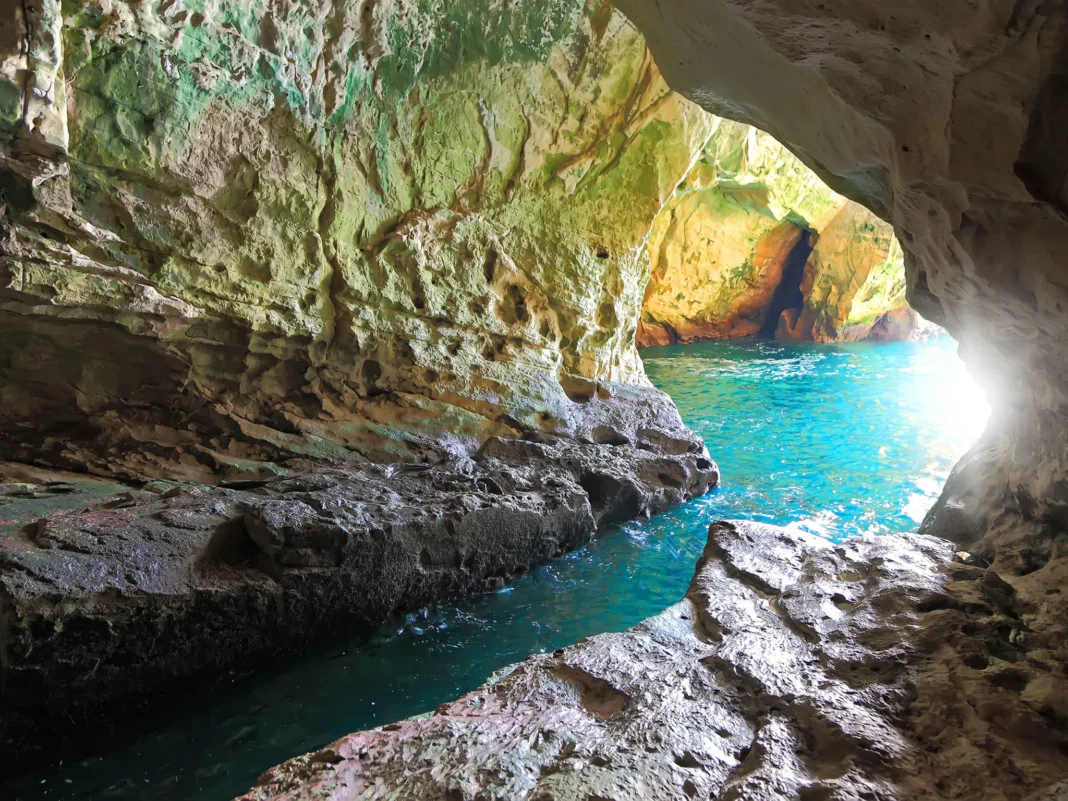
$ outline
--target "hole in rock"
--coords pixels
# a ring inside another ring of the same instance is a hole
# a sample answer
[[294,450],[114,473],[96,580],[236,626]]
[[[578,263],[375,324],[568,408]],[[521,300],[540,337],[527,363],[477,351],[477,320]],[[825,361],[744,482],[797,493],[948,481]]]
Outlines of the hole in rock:
[[554,668],[555,676],[573,686],[578,692],[582,707],[592,716],[601,720],[609,720],[616,717],[626,708],[630,701],[630,697],[607,681],[579,667],[565,664]]
[[510,326],[528,322],[531,317],[527,308],[523,289],[515,284],[509,284],[504,296],[500,303],[498,314],[503,322]]
[[382,370],[381,365],[377,360],[367,359],[361,367],[361,376],[363,383],[365,396],[372,397],[384,394],[385,390],[380,389],[377,384],[382,375]]
[[495,278],[498,256],[495,250],[491,249],[487,251],[483,264],[483,275],[487,283],[493,283]]
[[627,436],[610,426],[600,426],[593,430],[593,441],[598,444],[621,446],[631,444],[631,440]]
[[568,374],[561,374],[558,378],[560,385],[568,399],[575,403],[582,404],[588,403],[594,398],[597,388],[596,383],[588,379]]
[[801,286],[804,276],[805,266],[813,250],[813,232],[803,230],[797,243],[789,252],[783,266],[781,279],[775,289],[763,321],[758,332],[759,337],[769,338],[774,337],[779,326],[782,315],[788,310],[800,310],[805,302]]

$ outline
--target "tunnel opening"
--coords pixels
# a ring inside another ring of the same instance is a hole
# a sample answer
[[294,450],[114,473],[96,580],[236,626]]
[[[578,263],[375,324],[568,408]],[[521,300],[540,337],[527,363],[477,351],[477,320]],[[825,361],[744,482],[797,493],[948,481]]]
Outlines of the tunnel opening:
[[757,335],[761,338],[767,339],[775,337],[782,314],[788,310],[801,308],[805,300],[802,288],[805,266],[814,248],[816,234],[809,230],[802,230],[799,240],[790,251],[784,263],[781,279],[772,296],[771,301]]

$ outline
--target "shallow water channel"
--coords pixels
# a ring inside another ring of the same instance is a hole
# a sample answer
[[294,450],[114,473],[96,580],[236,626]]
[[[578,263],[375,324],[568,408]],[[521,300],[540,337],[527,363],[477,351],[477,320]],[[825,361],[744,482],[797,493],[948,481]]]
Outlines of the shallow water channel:
[[658,348],[642,352],[650,379],[673,397],[687,423],[703,437],[722,470],[722,488],[652,520],[616,526],[585,548],[529,573],[501,591],[432,607],[389,623],[369,638],[319,651],[297,661],[220,681],[110,738],[101,754],[19,782],[1,795],[15,799],[134,799],[144,801],[230,798],[246,790],[265,768],[348,733],[423,712],[479,685],[491,672],[536,651],[551,650],[599,632],[624,629],[678,601],[691,578],[710,521],[734,517],[799,527],[832,539],[916,529],[955,462],[980,434],[988,413],[981,393],[956,356],[955,342],[943,337],[916,343],[801,345],[751,341]]

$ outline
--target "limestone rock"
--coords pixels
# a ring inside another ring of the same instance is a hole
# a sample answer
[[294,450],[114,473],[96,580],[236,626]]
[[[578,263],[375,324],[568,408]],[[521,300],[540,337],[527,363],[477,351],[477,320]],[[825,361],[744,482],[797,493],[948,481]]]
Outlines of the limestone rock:
[[643,346],[754,335],[760,331],[768,315],[776,289],[782,283],[787,260],[804,235],[808,219],[821,218],[844,201],[771,137],[746,125],[719,119],[695,164],[655,221],[646,247],[650,273],[643,302],[637,344]]
[[925,318],[946,328],[961,342],[961,352],[989,394],[995,422],[978,452],[984,464],[969,473],[983,485],[952,490],[958,499],[967,495],[975,504],[952,513],[945,525],[986,531],[1006,512],[1035,522],[1062,525],[1068,514],[1068,314],[1068,281],[1063,259],[1068,241],[1068,185],[1065,181],[1068,91],[1065,75],[1068,14],[1063,1],[1022,5],[1012,0],[990,0],[979,5],[944,6],[913,0],[885,4],[832,0],[666,0],[656,3],[622,0],[617,4],[642,31],[668,84],[713,112],[752,124],[774,135],[836,191],[864,205],[892,224],[904,250],[908,303]]
[[[489,440],[475,456],[433,465],[322,465],[313,473],[208,486],[159,483],[139,492],[119,492],[103,498],[66,483],[65,508],[20,525],[18,503],[11,504],[0,532],[0,661],[4,676],[0,706],[0,746],[26,763],[77,741],[99,721],[119,718],[151,696],[172,693],[198,679],[259,662],[278,653],[380,624],[390,612],[417,608],[438,599],[501,586],[509,577],[588,542],[603,523],[655,514],[705,491],[718,482],[718,470],[697,441],[643,428],[626,445],[624,433],[601,431],[602,444],[579,444],[567,439]],[[33,487],[44,497],[59,487],[20,475],[23,496]]]
[[823,798],[919,799],[944,798],[1005,801],[1050,793],[1068,771],[1068,731],[1053,710],[1068,681],[1056,665],[1064,645],[1028,633],[1037,611],[1031,595],[988,570],[952,563],[951,546],[939,539],[902,534],[833,544],[805,533],[737,521],[711,525],[707,547],[685,600],[626,632],[600,635],[549,655],[537,655],[497,675],[481,688],[424,716],[353,735],[267,771],[242,801],[405,797],[433,799],[669,799],[714,798],[750,801]]
[[[372,625],[393,609],[480,589],[588,540],[600,524],[652,513],[709,489],[716,469],[667,396],[648,384],[633,344],[644,271],[639,255],[653,221],[708,139],[716,121],[665,86],[637,30],[606,3],[419,0],[415,3],[236,1],[201,4],[41,0],[0,21],[0,459],[128,481],[105,501],[77,483],[15,489],[1,525],[16,532],[0,539],[1,728],[16,751],[46,741],[65,718],[81,725],[192,680],[355,625]],[[141,490],[147,479],[167,479],[195,489],[157,498]]]
[[804,266],[800,288],[802,306],[795,309],[780,322],[777,334],[780,338],[822,342],[865,338],[878,321],[898,308],[909,309],[904,297],[905,283],[900,247],[896,245],[890,226],[874,217],[868,210],[856,203],[847,200],[826,223],[819,224],[813,248]]
[[[431,460],[474,450],[487,438],[536,430],[581,438],[564,384],[572,380],[625,381],[648,389],[633,343],[641,295],[639,251],[653,219],[708,138],[712,118],[666,88],[634,26],[604,3],[421,2],[416,4],[229,0],[199,9],[94,0],[70,8],[63,27],[48,31],[48,50],[31,53],[65,130],[53,133],[32,86],[5,72],[0,84],[3,214],[0,218],[0,457],[121,477],[232,478],[254,466],[295,455],[322,458],[347,454],[380,462]],[[24,37],[62,19],[58,0],[23,5],[0,44],[15,72]],[[44,136],[50,147],[28,147]]]
[[646,248],[651,268],[637,338],[638,347],[765,334],[787,339],[814,341],[850,340],[867,338],[908,339],[922,326],[906,302],[903,259],[890,227],[861,206],[838,195],[773,138],[751,127],[720,120],[693,168],[655,220]]
[[[651,277],[642,310],[642,324],[636,344],[641,346],[754,335],[761,329],[788,258],[806,231],[791,221],[779,221],[758,209],[765,205],[753,190],[723,190],[716,188],[688,194],[680,201],[670,204],[657,223],[663,230],[654,234]],[[668,343],[645,332],[658,329],[668,331]],[[757,209],[753,208],[754,194],[757,198]]]

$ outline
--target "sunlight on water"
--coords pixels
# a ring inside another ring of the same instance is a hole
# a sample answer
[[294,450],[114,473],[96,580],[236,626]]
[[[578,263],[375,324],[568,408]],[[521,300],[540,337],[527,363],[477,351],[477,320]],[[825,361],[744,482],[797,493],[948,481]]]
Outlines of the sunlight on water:
[[933,503],[951,467],[981,432],[990,413],[982,391],[956,355],[955,342],[947,336],[922,343],[854,343],[846,345],[796,345],[773,342],[713,343],[646,350],[645,365],[652,381],[671,394],[686,421],[702,436],[721,467],[723,489],[685,506],[685,516],[743,517],[797,527],[831,539],[914,529]]
[[685,420],[704,438],[723,472],[723,488],[649,521],[626,524],[579,551],[531,572],[500,592],[441,605],[396,619],[367,640],[322,650],[298,662],[219,682],[158,713],[158,724],[143,722],[113,741],[104,755],[64,766],[11,788],[1,797],[19,799],[119,799],[145,801],[229,798],[247,789],[266,767],[348,733],[418,714],[477,686],[492,672],[533,652],[551,650],[603,631],[622,630],[678,601],[686,589],[711,521],[731,516],[802,528],[830,538],[913,530],[934,500],[951,467],[981,432],[988,413],[981,393],[955,355],[955,344],[946,337],[921,343],[800,346],[775,343],[713,343],[643,352],[650,379],[673,396]]

